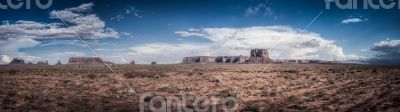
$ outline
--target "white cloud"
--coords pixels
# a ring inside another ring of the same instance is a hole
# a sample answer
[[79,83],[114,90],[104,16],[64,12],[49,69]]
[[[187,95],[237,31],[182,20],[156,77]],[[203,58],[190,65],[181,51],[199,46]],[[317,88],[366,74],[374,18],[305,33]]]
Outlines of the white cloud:
[[129,55],[133,56],[136,62],[139,63],[143,63],[148,64],[152,61],[156,61],[160,63],[178,63],[186,56],[211,55],[210,54],[209,49],[210,51],[210,45],[206,44],[202,45],[198,44],[189,43],[177,44],[157,43],[149,43],[147,44],[143,44],[131,47],[130,46],[131,53],[130,51]]
[[253,6],[248,7],[245,12],[245,16],[252,16],[261,14],[261,15],[270,17],[274,17],[274,19],[277,19],[277,15],[275,13],[272,9],[271,6],[267,5],[267,3],[260,3],[260,4]]
[[175,34],[178,34],[184,37],[198,36],[206,36],[204,34],[192,32],[182,31],[176,31]]
[[250,49],[257,48],[269,48],[270,50],[271,57],[275,59],[285,58],[296,59],[310,59],[333,60],[345,60],[355,56],[354,55],[348,56],[344,55],[341,47],[337,46],[334,41],[325,39],[316,33],[304,31],[287,26],[255,26],[257,27],[234,28],[213,28],[193,29],[186,31],[178,31],[181,36],[185,37],[190,36],[207,39],[211,41],[210,43],[199,44],[189,43],[178,44],[158,43],[151,43],[130,47],[136,57],[142,57],[151,58],[147,60],[154,60],[159,59],[160,63],[176,63],[177,61],[181,61],[182,57],[188,56],[209,55],[215,56],[234,55],[232,56],[241,55],[249,55]]
[[6,40],[0,40],[0,53],[16,53],[20,52],[18,50],[22,48],[28,48],[33,47],[41,43],[39,42],[29,38],[10,38]]
[[1,55],[1,60],[3,64],[7,64],[10,63],[13,59],[14,58],[8,55]]
[[59,52],[51,54],[50,55],[50,56],[55,57],[79,57],[88,56],[84,53],[80,52],[75,52],[69,51],[67,52]]
[[385,40],[375,43],[373,48],[369,49],[377,54],[376,55],[376,56],[368,61],[371,63],[378,64],[400,64],[400,40],[393,40],[387,39],[389,40]]
[[111,17],[110,20],[114,20],[119,21],[123,20],[125,17],[126,16],[120,14],[114,17]]
[[[80,36],[86,39],[90,39],[94,41],[95,45],[103,44],[104,43],[99,43],[95,40],[107,38],[132,37],[131,33],[122,32],[118,32],[111,28],[107,28],[104,21],[100,20],[100,18],[96,15],[91,13],[94,3],[87,3],[76,7],[68,8],[61,10],[56,10],[50,13],[50,18],[58,22],[48,23],[40,22],[23,20],[19,20],[14,22],[4,21],[0,26],[0,54],[24,59],[28,61],[35,60],[42,60],[47,58],[42,58],[30,55],[19,50],[26,48],[31,48],[37,46],[42,46],[40,47],[55,45],[59,44],[78,45],[84,47],[81,42],[72,39],[76,39],[75,32]],[[68,28],[59,20],[58,16],[68,23],[68,24],[72,30]],[[51,56],[57,56],[62,54],[51,54]],[[88,44],[92,46],[91,41],[88,41]],[[50,57],[47,54],[46,57]],[[63,40],[56,40],[61,39]],[[45,42],[42,44],[40,43]]]
[[110,18],[110,20],[113,20],[120,21],[124,19],[125,19],[126,16],[133,15],[133,16],[138,18],[142,18],[142,16],[138,13],[140,12],[137,8],[133,7],[128,7],[130,8],[126,8],[124,13],[123,14],[119,14],[116,16]]
[[385,41],[381,41],[379,42],[374,44],[376,48],[377,47],[395,47],[400,46],[400,40],[383,40]]
[[90,13],[94,3],[86,3],[88,4],[83,4],[77,7],[69,8],[62,10],[57,10],[50,13],[50,18],[55,19],[59,21],[57,16],[58,16],[68,23],[71,27],[72,31],[65,27],[64,23],[47,23],[37,22],[33,21],[19,20],[14,23],[4,22],[6,23],[0,26],[0,39],[13,38],[22,38],[45,39],[51,39],[58,38],[71,39],[75,37],[74,30],[79,35],[84,38],[90,39],[113,38],[117,38],[120,34],[113,29],[105,27],[105,23],[97,17],[97,15]]
[[344,24],[348,24],[361,22],[365,21],[359,18],[350,18],[348,19],[342,20],[342,23]]
[[20,58],[24,59],[28,61],[35,60],[39,59],[39,57],[33,56],[30,55],[20,51],[20,49],[25,48],[31,48],[41,43],[30,38],[10,38],[5,40],[0,40],[0,55],[2,55],[2,60],[7,63],[9,58],[3,58],[6,57],[13,57]]
[[129,15],[134,14],[132,15],[139,18],[143,17],[138,13],[140,12],[137,8],[133,7],[130,7],[125,10],[125,14]]

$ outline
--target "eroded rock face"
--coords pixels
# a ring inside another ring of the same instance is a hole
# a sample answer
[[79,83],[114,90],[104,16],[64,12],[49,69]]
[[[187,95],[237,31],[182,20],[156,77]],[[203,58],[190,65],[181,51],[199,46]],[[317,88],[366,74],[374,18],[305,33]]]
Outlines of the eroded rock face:
[[14,58],[9,64],[14,64],[12,65],[19,64],[25,64],[25,61],[22,59],[18,58]]
[[128,64],[134,65],[135,63],[135,61],[133,60]]
[[202,63],[200,64],[213,63],[231,63],[242,64],[246,63],[255,64],[270,63],[271,61],[270,57],[269,59],[268,49],[252,49],[250,53],[251,57],[245,56],[219,56],[215,57],[209,56],[203,56],[189,57],[185,57],[182,62],[184,64],[197,64]]
[[58,62],[54,65],[62,65],[61,61],[59,59]]
[[269,58],[269,56],[268,49],[252,49],[250,53],[251,58],[252,57],[263,58]]
[[250,53],[250,57],[251,55],[250,59],[247,60],[247,63],[252,64],[260,64],[271,63],[272,61],[269,56],[268,49],[252,49]]
[[[69,60],[68,64],[104,64],[100,57],[73,57],[69,58]],[[105,63],[110,64],[114,64],[111,62],[105,61]]]
[[215,57],[207,56],[197,56],[195,57],[186,57],[184,58],[182,63],[184,64],[188,64],[201,63],[214,63],[216,58]]
[[47,60],[45,61],[39,61],[38,60],[37,65],[49,65]]
[[249,60],[249,57],[243,56],[220,56],[216,58],[215,61],[217,63],[237,63],[242,64],[240,63],[245,63],[248,58]]

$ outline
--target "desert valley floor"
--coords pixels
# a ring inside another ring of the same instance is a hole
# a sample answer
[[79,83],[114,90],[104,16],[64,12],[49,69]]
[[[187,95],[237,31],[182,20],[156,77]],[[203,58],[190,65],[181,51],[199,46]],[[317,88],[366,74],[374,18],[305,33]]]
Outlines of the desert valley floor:
[[[6,65],[0,66],[0,111],[4,112],[11,111],[115,111],[123,112],[128,111],[139,111],[140,97],[146,93],[150,93],[154,96],[175,96],[179,97],[183,94],[194,96],[216,96],[216,98],[229,97],[237,98],[238,106],[238,111],[260,112],[271,111],[392,111],[400,111],[400,66],[394,66],[340,64],[274,64],[270,65],[244,64],[178,64],[174,65],[112,65],[119,77],[124,80],[135,90],[136,94],[131,91],[104,65],[66,65],[54,66],[24,65],[16,66]],[[171,111],[176,111],[181,105],[174,104]],[[186,103],[185,108],[193,108],[190,103]],[[200,102],[201,105],[211,105],[206,102]],[[218,106],[217,111],[223,111]],[[151,111],[147,107],[145,111]]]

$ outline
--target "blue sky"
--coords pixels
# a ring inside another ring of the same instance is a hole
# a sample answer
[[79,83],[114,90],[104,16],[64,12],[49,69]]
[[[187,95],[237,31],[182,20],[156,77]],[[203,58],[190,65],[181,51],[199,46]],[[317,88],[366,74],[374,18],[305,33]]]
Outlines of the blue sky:
[[[315,59],[347,61],[352,60],[374,60],[374,62],[388,62],[398,61],[400,31],[400,9],[396,8],[390,9],[368,9],[346,10],[340,9],[332,3],[330,9],[325,9],[325,0],[112,0],[55,0],[49,9],[39,9],[33,5],[31,9],[1,9],[0,21],[4,21],[0,27],[0,51],[3,63],[9,62],[10,57],[19,57],[30,61],[47,60],[54,64],[59,59],[65,64],[70,56],[93,56],[88,48],[71,33],[55,14],[62,16],[78,34],[84,38],[91,48],[103,58],[118,63],[129,63],[131,59],[141,63],[148,63],[153,60],[162,63],[178,63],[184,56],[207,55],[248,55],[249,49],[254,48],[270,48],[273,58]],[[317,19],[311,24],[309,23],[315,18]],[[310,24],[307,30],[303,29]],[[321,15],[316,18],[321,11]]]

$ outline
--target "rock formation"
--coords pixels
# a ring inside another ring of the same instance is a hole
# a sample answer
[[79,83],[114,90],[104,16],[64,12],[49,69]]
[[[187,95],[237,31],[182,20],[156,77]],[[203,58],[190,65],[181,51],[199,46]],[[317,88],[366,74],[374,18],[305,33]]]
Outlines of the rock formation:
[[156,61],[152,61],[151,64],[152,65],[157,65],[157,62]]
[[62,65],[61,61],[59,59],[58,62],[54,65]]
[[135,61],[133,60],[128,64],[130,64],[134,65],[135,63]]
[[250,57],[239,55],[241,56],[219,56],[215,57],[209,56],[203,56],[189,57],[185,57],[182,62],[184,64],[197,64],[216,63],[230,63],[241,64],[246,63],[255,64],[270,63],[271,61],[270,57],[269,59],[268,49],[252,49],[250,53]]
[[220,56],[216,58],[215,61],[217,63],[236,63],[240,64],[245,63],[248,58],[249,57],[243,56]]
[[[69,61],[68,64],[104,64],[101,58],[99,57],[71,57],[70,59],[69,57]],[[104,61],[105,63],[109,64],[113,64],[112,62]]]
[[25,64],[25,61],[22,59],[18,58],[14,58],[9,64],[13,65],[24,64]]
[[194,57],[185,57],[182,62],[183,64],[187,64],[200,63],[214,63],[216,58],[215,57],[205,56],[198,56]]
[[247,61],[247,63],[252,64],[260,64],[271,63],[272,61],[269,56],[268,49],[252,49],[250,53],[250,57],[251,56]]
[[250,53],[250,56],[253,57],[268,58],[269,58],[269,56],[268,49],[252,49]]
[[37,65],[49,65],[47,60],[45,61],[39,61],[38,60]]

